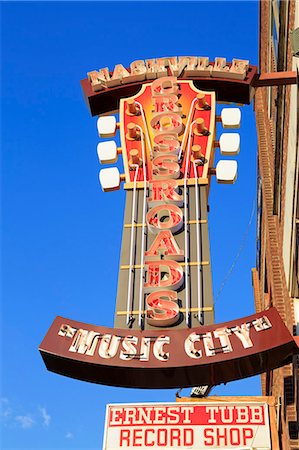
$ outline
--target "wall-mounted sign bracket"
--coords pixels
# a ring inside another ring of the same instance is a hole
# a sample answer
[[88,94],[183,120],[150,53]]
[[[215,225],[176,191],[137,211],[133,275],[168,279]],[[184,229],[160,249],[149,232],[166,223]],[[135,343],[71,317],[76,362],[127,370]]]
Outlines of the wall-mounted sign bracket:
[[253,86],[256,88],[261,87],[274,86],[287,85],[296,84],[297,82],[297,75],[295,71],[283,71],[279,72],[274,72],[259,74],[256,75],[253,81]]

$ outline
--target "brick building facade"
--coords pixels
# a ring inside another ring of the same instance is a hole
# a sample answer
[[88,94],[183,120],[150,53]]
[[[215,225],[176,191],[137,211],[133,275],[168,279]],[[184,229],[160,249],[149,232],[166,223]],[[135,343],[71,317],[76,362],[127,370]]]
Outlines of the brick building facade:
[[[299,155],[298,136],[299,124],[298,101],[298,85],[261,87],[256,90],[255,99],[255,106],[258,140],[258,212],[257,235],[257,261],[252,273],[256,307],[257,311],[275,306],[292,334],[299,335],[299,175]],[[299,71],[299,58],[293,57],[291,38],[291,31],[299,27],[299,0],[261,0],[260,5],[260,48],[259,59],[260,73],[283,71]],[[275,396],[277,402],[278,424],[281,450],[299,450],[299,358],[294,358],[293,363],[275,371],[262,375],[262,394]]]

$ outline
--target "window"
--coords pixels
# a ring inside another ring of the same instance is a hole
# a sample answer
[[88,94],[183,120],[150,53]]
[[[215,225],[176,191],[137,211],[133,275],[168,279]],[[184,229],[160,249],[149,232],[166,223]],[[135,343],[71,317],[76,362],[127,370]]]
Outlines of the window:
[[278,52],[279,32],[280,23],[279,21],[280,9],[280,5],[276,0],[272,0],[271,22],[271,34],[274,50],[274,54],[276,62],[278,61]]
[[[275,20],[273,20],[272,27],[272,37],[273,41],[274,53],[276,61],[278,60],[278,35],[277,28]],[[272,17],[274,17],[273,15]]]

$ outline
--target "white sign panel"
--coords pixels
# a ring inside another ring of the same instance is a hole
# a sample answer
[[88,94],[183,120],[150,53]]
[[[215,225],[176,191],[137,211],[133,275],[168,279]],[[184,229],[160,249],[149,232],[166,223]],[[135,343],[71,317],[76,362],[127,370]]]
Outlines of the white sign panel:
[[198,403],[179,403],[107,405],[106,422],[103,450],[130,449],[144,449],[149,448],[153,450],[160,449],[209,449],[218,448],[247,450],[251,449],[262,450],[271,449],[268,409],[268,405],[263,402],[200,402]]

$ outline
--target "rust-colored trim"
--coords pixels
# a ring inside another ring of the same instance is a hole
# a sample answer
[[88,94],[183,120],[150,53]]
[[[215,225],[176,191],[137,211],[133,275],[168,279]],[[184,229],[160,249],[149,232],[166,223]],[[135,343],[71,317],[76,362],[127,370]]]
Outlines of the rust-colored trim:
[[271,86],[275,86],[295,84],[297,83],[297,79],[296,72],[294,71],[282,71],[280,72],[274,72],[259,74],[257,74],[253,82],[253,85],[255,88],[260,87]]
[[275,398],[272,396],[210,396],[207,398],[185,397],[177,397],[175,402],[184,402],[182,403],[191,402],[195,402],[199,403],[201,402],[205,403],[210,402],[228,403],[233,402],[257,402],[266,403],[270,406],[275,406]]

